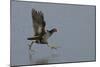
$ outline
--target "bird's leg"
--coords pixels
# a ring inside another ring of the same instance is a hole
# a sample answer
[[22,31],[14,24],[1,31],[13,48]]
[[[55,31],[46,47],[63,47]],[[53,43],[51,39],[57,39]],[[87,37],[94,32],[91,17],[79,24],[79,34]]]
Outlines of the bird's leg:
[[52,49],[52,46],[51,46],[47,44],[48,47]]
[[29,46],[29,49],[31,49],[33,43],[34,43],[33,40]]
[[47,43],[46,45],[49,47],[50,47]]

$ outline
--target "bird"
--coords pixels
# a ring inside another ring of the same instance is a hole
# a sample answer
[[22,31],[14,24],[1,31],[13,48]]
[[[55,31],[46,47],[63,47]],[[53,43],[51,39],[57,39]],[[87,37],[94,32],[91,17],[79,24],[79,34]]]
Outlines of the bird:
[[[29,44],[30,50],[33,43],[42,44],[47,44],[48,48],[49,47],[51,46],[49,45],[48,44],[48,39],[55,33],[53,32],[57,32],[57,29],[55,28],[50,29],[52,30],[47,30],[46,27],[46,21],[44,19],[44,15],[42,11],[38,11],[33,8],[32,11],[32,24],[34,32],[33,37],[26,38],[28,39],[26,40],[31,40],[32,41],[30,45]],[[55,47],[50,47],[52,48],[53,48]]]

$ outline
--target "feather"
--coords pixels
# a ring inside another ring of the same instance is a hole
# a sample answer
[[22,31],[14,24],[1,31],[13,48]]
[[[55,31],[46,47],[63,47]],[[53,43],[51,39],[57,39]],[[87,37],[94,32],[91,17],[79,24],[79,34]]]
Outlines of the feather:
[[35,36],[42,36],[45,32],[45,28],[46,22],[45,24],[43,13],[41,11],[37,11],[34,9],[32,9],[32,15],[33,23],[33,27],[35,34]]

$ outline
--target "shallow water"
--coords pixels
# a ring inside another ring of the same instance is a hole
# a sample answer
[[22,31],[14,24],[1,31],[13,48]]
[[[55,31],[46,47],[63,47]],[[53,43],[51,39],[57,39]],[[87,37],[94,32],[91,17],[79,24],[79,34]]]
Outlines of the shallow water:
[[[23,65],[40,64],[57,63],[69,62],[84,61],[95,60],[95,7],[93,6],[89,6],[67,5],[63,5],[51,4],[53,5],[43,3],[39,3],[23,2],[14,1],[10,4],[12,5],[11,14],[11,65]],[[33,44],[32,49],[33,51],[29,50],[28,44],[31,42],[27,40],[27,38],[32,37],[34,32],[33,32],[31,11],[33,7],[34,9],[38,10],[40,10],[44,13],[44,17],[47,25],[46,24],[46,28],[50,30],[51,29],[57,27],[58,32],[54,34],[48,39],[49,45],[56,45],[61,47],[57,49],[51,49],[45,45],[37,44]]]

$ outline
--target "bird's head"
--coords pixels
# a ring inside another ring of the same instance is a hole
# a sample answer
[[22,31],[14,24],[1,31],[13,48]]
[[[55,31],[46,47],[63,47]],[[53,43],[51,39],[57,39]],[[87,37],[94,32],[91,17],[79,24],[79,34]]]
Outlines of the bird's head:
[[57,29],[55,28],[52,29],[53,32],[57,32]]

